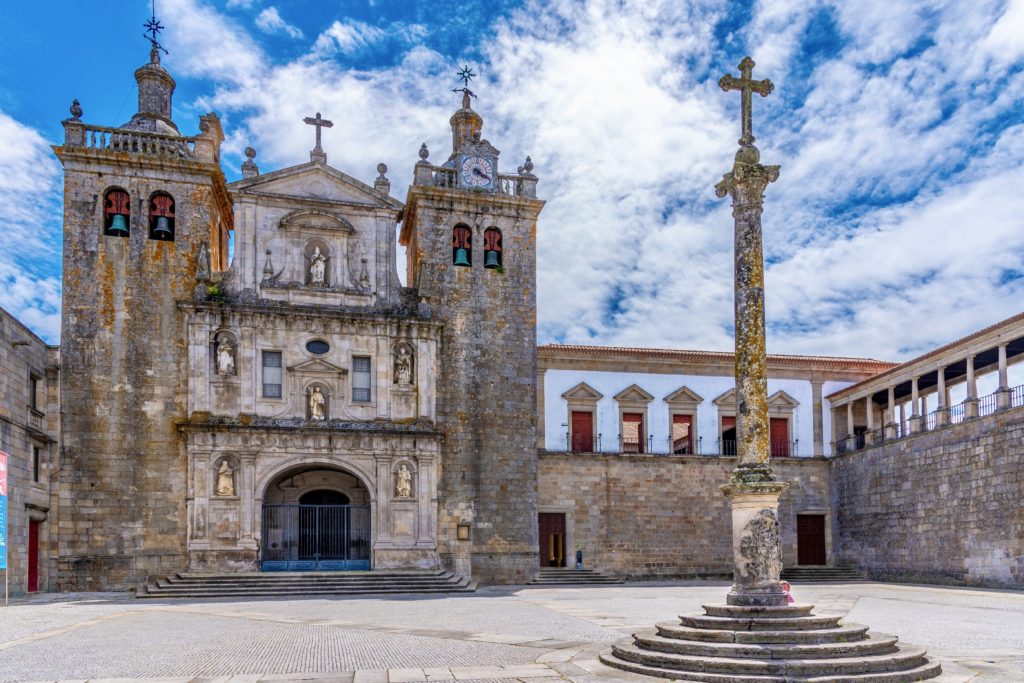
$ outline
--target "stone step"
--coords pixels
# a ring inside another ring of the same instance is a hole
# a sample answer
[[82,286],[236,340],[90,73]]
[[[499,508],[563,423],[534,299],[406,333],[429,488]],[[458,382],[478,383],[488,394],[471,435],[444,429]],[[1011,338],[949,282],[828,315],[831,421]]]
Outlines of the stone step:
[[[798,681],[802,683],[911,683],[935,678],[941,674],[941,667],[936,663],[926,663],[919,666],[901,671],[891,671],[849,675],[828,675],[820,677],[798,678],[770,675],[738,675],[697,672],[687,672],[685,680],[694,683],[794,683]],[[641,664],[619,658],[611,652],[600,654],[599,659],[603,664],[629,672],[654,677],[676,680],[681,680],[679,671]]]
[[602,584],[622,584],[625,580],[607,575],[593,569],[578,570],[571,568],[541,568],[537,576],[529,581],[528,585],[579,585]]
[[635,642],[639,647],[662,652],[698,656],[767,659],[814,659],[885,654],[896,651],[897,637],[881,634],[869,633],[867,638],[851,642],[842,641],[823,643],[773,643],[765,644],[682,640],[665,636],[653,629],[634,633]]
[[782,571],[781,578],[791,582],[797,582],[810,583],[836,581],[846,582],[855,581],[865,581],[866,579],[863,573],[853,567],[798,566],[786,568]]
[[738,618],[772,618],[809,616],[814,606],[810,604],[799,604],[795,603],[784,606],[747,606],[725,605],[702,605],[707,616]]
[[722,617],[699,614],[695,615],[683,615],[679,617],[681,625],[696,628],[703,628],[717,630],[750,631],[805,630],[835,628],[841,618],[840,616],[818,616],[784,617],[767,619]]
[[340,572],[248,574],[177,574],[149,583],[136,596],[142,598],[221,598],[236,597],[245,598],[287,596],[471,592],[476,590],[476,583],[467,578],[443,571],[407,572]]
[[661,623],[656,626],[657,630],[663,637],[682,640],[709,642],[729,642],[753,644],[801,644],[855,642],[865,638],[869,627],[856,624],[845,624],[832,628],[809,630],[771,630],[739,631],[723,629],[693,628],[675,623]]
[[613,645],[612,652],[618,659],[688,674],[693,672],[741,675],[799,677],[852,675],[913,669],[926,663],[924,649],[913,646],[903,646],[890,653],[859,656],[785,660],[695,656],[653,651],[640,647],[630,638]]

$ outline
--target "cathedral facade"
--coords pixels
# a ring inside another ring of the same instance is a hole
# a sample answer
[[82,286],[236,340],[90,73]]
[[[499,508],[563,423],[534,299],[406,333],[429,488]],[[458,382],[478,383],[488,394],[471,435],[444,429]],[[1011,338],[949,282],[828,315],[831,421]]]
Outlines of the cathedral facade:
[[[316,144],[307,163],[261,175],[249,149],[241,180],[228,184],[220,166],[221,127],[215,114],[203,115],[197,137],[181,136],[170,114],[174,82],[155,51],[138,71],[139,112],[120,128],[86,125],[76,112],[65,122],[66,141],[54,149],[65,167],[64,311],[60,390],[68,476],[60,480],[56,583],[62,588],[117,588],[175,570],[256,571],[441,568],[492,581],[526,581],[536,557],[535,279],[536,179],[527,165],[514,174],[499,173],[498,150],[481,137],[482,119],[471,107],[468,89],[451,121],[453,144],[448,160],[436,167],[423,147],[406,203],[391,197],[383,163],[372,187],[330,166],[320,144],[321,128],[332,124],[316,114]],[[398,282],[395,232],[400,222],[408,254],[409,288]]]

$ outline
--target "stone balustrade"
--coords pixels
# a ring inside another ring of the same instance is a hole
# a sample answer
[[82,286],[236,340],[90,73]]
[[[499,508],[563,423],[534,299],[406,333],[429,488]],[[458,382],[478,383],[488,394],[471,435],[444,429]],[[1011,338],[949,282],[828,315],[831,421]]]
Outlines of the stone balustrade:
[[197,159],[196,144],[198,136],[186,137],[85,124],[78,121],[65,121],[65,146],[168,158],[181,159]]
[[[425,161],[420,161],[416,166],[414,184],[449,189],[463,189],[458,186],[457,170],[442,166],[435,166]],[[493,193],[507,196],[536,198],[537,177],[528,173],[523,174],[499,174],[496,180]]]

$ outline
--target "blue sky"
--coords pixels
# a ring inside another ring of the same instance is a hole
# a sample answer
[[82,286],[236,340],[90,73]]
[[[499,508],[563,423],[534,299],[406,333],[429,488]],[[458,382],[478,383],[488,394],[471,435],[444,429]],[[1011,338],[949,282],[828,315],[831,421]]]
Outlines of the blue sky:
[[[195,132],[199,114],[216,110],[226,126],[225,172],[235,179],[245,145],[255,146],[262,171],[303,162],[311,142],[301,117],[320,110],[337,124],[323,138],[332,165],[369,182],[379,161],[389,164],[394,196],[402,199],[421,141],[441,155],[449,143],[447,120],[456,105],[454,71],[463,62],[474,64],[485,135],[501,150],[505,169],[532,155],[547,205],[538,230],[539,334],[542,341],[717,349],[731,348],[731,219],[728,202],[714,199],[713,185],[729,167],[738,135],[738,95],[721,93],[716,80],[748,53],[759,63],[754,74],[775,81],[775,93],[755,102],[755,129],[764,162],[782,164],[782,176],[768,191],[764,217],[770,352],[905,358],[1021,311],[1024,271],[1024,0],[901,2],[897,0],[728,2],[712,0],[374,1],[271,0],[163,0],[157,4],[170,54],[163,60],[178,82],[173,116],[185,133]],[[59,339],[61,174],[48,145],[59,141],[71,98],[81,100],[87,122],[118,126],[135,112],[134,69],[147,58],[141,25],[149,15],[149,1],[14,3],[0,26],[0,302],[51,342]]]

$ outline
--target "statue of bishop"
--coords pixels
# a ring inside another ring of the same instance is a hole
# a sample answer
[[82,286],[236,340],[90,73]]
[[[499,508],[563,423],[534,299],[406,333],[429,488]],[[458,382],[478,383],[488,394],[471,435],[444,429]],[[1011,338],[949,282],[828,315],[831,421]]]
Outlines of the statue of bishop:
[[319,386],[315,386],[309,396],[309,411],[311,420],[325,420],[325,409],[326,403],[325,398]]
[[310,269],[310,277],[309,281],[310,285],[315,286],[322,287],[326,285],[326,263],[327,259],[321,252],[319,247],[315,247],[314,253],[311,258]]

